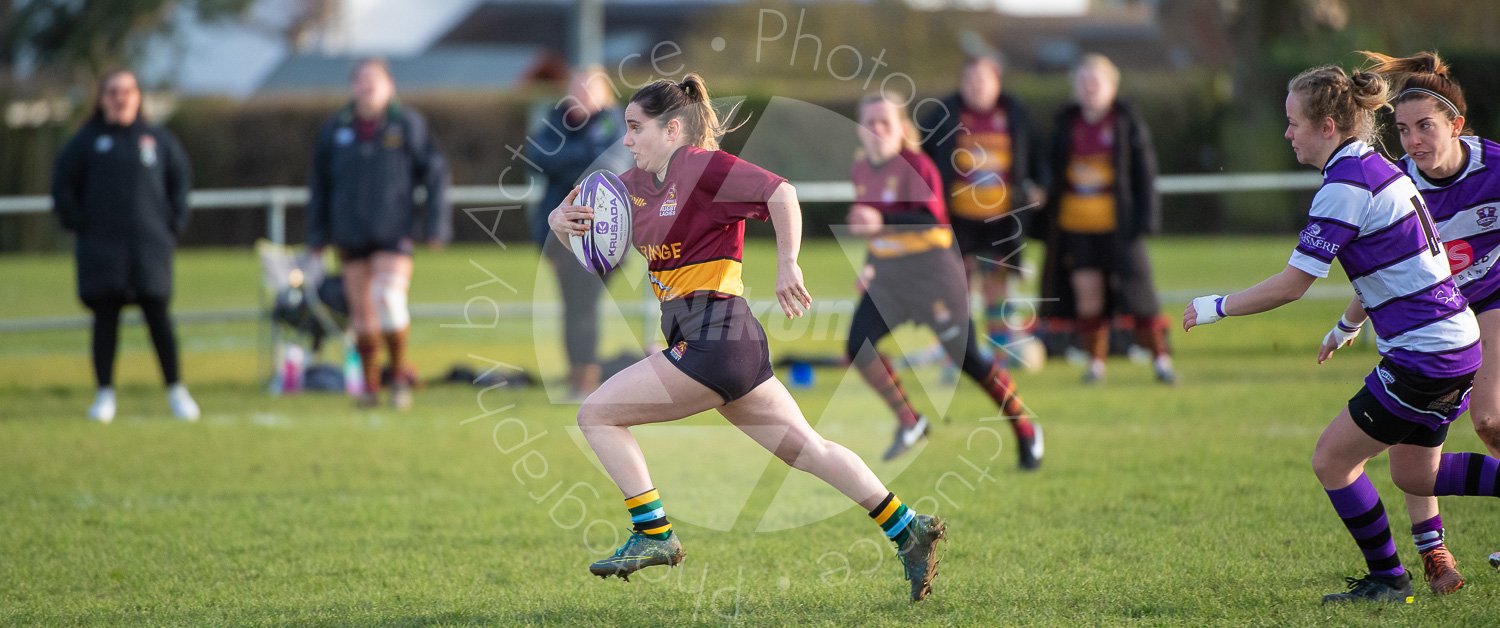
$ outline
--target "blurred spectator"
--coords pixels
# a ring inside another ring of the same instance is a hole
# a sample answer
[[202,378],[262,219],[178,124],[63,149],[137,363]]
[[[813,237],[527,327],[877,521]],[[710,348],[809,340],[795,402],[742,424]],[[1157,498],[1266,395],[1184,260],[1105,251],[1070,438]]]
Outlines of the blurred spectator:
[[[368,58],[355,65],[351,83],[352,100],[326,121],[317,138],[309,182],[307,238],[310,248],[320,252],[325,245],[334,245],[339,256],[356,344],[363,365],[364,391],[356,401],[360,408],[378,405],[382,371],[377,357],[382,340],[388,349],[392,379],[391,405],[401,410],[410,406],[417,376],[406,360],[410,316],[407,306],[414,238],[424,239],[431,249],[440,249],[451,237],[451,213],[447,198],[449,182],[445,163],[421,115],[395,100],[395,86],[385,60]],[[427,214],[418,230],[413,192],[418,185],[426,188]]]
[[1160,207],[1155,185],[1157,175],[1155,149],[1145,122],[1131,105],[1116,98],[1120,72],[1108,58],[1093,53],[1084,57],[1073,70],[1074,102],[1063,107],[1055,122],[1051,158],[1054,177],[1042,217],[1047,248],[1042,284],[1042,313],[1044,317],[1071,318],[1090,359],[1083,382],[1098,382],[1104,377],[1111,318],[1121,315],[1132,320],[1138,344],[1152,351],[1157,380],[1173,384],[1176,378],[1166,343],[1166,320],[1161,316],[1144,237],[1160,229]]
[[1041,140],[1024,105],[1003,90],[1003,62],[998,56],[970,56],[964,64],[959,90],[942,101],[943,105],[925,116],[920,125],[924,150],[937,165],[945,191],[957,244],[972,282],[978,284],[982,293],[989,341],[1002,348],[1014,340],[1008,332],[1006,305],[1009,275],[1020,268],[1023,239],[1021,208],[1033,208],[1041,203],[1044,182]]
[[530,216],[531,234],[556,274],[563,303],[563,341],[569,365],[568,377],[570,396],[581,401],[600,384],[598,302],[605,283],[600,277],[582,267],[568,247],[551,235],[546,218],[551,209],[560,205],[573,187],[589,172],[602,168],[620,174],[632,166],[628,153],[620,142],[625,132],[622,110],[617,103],[613,87],[607,74],[598,65],[573,69],[568,80],[568,93],[547,112],[527,144],[526,159],[540,169],[547,182],[543,197]]
[[106,423],[114,418],[116,407],[113,380],[121,308],[136,303],[143,313],[168,391],[169,406],[179,419],[196,420],[200,410],[180,379],[177,342],[169,307],[173,284],[173,261],[177,239],[187,224],[191,166],[177,139],[163,128],[149,124],[140,113],[141,94],[135,74],[124,69],[109,72],[100,80],[95,110],[56,158],[52,190],[54,206],[63,227],[76,234],[75,251],[79,299],[93,312],[92,357],[98,390],[88,418]]

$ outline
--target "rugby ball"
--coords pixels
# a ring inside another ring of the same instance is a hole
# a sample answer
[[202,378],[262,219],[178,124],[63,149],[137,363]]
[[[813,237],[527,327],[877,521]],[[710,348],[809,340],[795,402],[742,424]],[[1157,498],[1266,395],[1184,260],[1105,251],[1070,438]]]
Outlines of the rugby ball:
[[630,196],[625,186],[616,175],[606,170],[597,170],[586,176],[580,184],[580,192],[575,201],[578,205],[591,207],[595,213],[586,236],[570,235],[570,242],[573,253],[584,268],[602,276],[618,267],[631,244],[632,217]]

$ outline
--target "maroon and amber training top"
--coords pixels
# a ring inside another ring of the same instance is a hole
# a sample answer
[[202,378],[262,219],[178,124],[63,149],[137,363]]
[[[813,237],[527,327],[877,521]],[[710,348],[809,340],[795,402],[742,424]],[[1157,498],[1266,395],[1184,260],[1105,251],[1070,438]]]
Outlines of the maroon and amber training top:
[[738,296],[743,293],[742,261],[745,219],[769,219],[767,200],[785,179],[726,152],[688,146],[677,149],[670,158],[664,180],[657,182],[653,174],[636,167],[620,175],[631,196],[633,215],[633,243],[648,261],[648,272],[657,298],[663,303],[699,292],[721,297]]
[[855,202],[872,206],[881,212],[886,226],[880,233],[870,239],[869,248],[873,258],[888,259],[948,248],[953,243],[953,235],[941,189],[942,185],[937,168],[925,154],[904,149],[899,154],[882,164],[876,165],[864,159],[856,159],[851,169],[851,179],[855,189]]

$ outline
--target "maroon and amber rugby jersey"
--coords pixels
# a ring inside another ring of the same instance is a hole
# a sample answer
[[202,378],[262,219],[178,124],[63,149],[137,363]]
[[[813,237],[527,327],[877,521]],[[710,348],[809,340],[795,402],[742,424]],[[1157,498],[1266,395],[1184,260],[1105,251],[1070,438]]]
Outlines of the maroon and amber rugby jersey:
[[1060,204],[1059,225],[1065,232],[1090,234],[1114,232],[1117,223],[1114,190],[1117,174],[1114,169],[1115,117],[1113,112],[1092,125],[1079,116],[1071,130],[1071,152],[1066,174],[1067,186]]
[[855,190],[855,202],[871,206],[880,211],[885,219],[886,229],[870,239],[869,248],[873,257],[882,259],[915,254],[949,247],[954,241],[943,196],[940,175],[934,163],[925,154],[903,149],[897,156],[878,166],[864,159],[856,159],[851,169],[851,177]]
[[977,113],[965,108],[960,115],[960,128],[968,130],[956,137],[956,148],[952,155],[953,165],[958,175],[949,191],[954,216],[971,220],[984,220],[1009,212],[1008,188],[1012,171],[1012,143],[1004,108],[997,107],[989,112]]
[[737,296],[743,294],[742,261],[745,218],[768,219],[767,199],[785,179],[724,151],[710,151],[690,146],[677,149],[671,157],[663,181],[656,181],[654,175],[637,167],[620,175],[631,196],[633,215],[633,243],[648,262],[648,272],[657,298],[663,303],[699,292],[722,296]]

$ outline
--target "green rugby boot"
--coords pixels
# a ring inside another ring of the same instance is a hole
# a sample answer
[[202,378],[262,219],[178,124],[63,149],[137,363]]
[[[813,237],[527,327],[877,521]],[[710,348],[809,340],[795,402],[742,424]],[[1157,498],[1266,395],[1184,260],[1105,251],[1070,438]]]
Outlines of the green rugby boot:
[[932,593],[932,581],[937,575],[939,561],[936,554],[936,543],[945,538],[945,524],[941,518],[929,515],[918,514],[909,525],[907,542],[897,551],[904,568],[904,578],[911,583],[911,601],[921,601]]
[[592,574],[606,579],[612,575],[628,581],[628,576],[641,569],[652,566],[661,565],[675,566],[683,561],[685,553],[675,531],[667,539],[659,540],[637,532],[632,532],[631,536],[612,556],[596,561],[589,568]]

